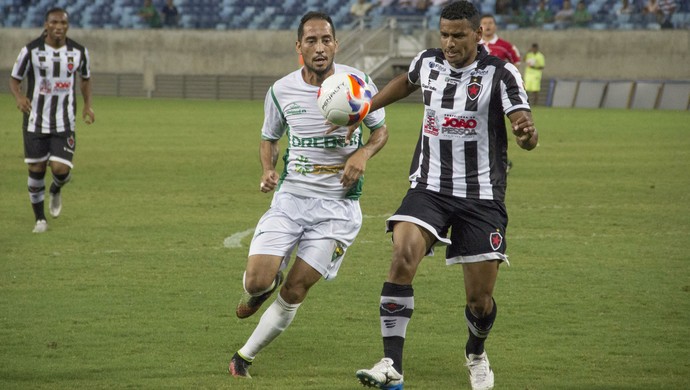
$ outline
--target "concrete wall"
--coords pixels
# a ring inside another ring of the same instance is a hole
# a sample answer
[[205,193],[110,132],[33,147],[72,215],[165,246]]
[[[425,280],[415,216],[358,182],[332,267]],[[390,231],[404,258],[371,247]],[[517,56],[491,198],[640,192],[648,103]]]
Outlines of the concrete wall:
[[[184,75],[282,75],[299,67],[295,51],[296,31],[271,31],[237,30],[225,31],[199,30],[84,30],[70,29],[69,36],[87,46],[92,55],[92,72],[97,73],[123,73]],[[547,65],[544,74],[546,78],[669,80],[690,80],[690,30],[636,31],[599,31],[574,29],[557,31],[530,30],[502,31],[498,34],[512,42],[524,53],[533,42],[538,42],[546,57]],[[0,69],[10,69],[21,47],[40,33],[38,29],[6,29],[0,29]],[[438,32],[431,32],[429,46],[438,46]],[[350,32],[340,31],[341,39]]]

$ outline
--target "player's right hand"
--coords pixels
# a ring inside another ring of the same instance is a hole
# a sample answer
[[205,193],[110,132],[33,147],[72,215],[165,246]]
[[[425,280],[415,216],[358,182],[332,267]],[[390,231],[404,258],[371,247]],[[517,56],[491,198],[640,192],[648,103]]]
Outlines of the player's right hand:
[[21,98],[16,100],[17,107],[20,111],[24,113],[29,114],[31,110],[31,102],[27,97],[23,96]]
[[270,192],[277,186],[278,182],[278,174],[274,170],[268,171],[263,173],[260,184],[260,191],[264,193]]
[[[359,127],[361,122],[357,123],[347,127],[347,131],[345,137],[345,145],[349,145],[350,144],[350,140],[355,130]],[[329,122],[325,123],[331,126],[326,132],[326,134],[330,134],[336,130],[346,126],[341,126],[333,124]]]

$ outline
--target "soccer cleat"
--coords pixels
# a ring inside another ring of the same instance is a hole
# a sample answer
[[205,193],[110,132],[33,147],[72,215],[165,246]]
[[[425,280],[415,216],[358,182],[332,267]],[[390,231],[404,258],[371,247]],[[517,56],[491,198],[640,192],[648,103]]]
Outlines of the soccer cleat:
[[43,233],[47,231],[48,229],[48,225],[46,220],[42,219],[38,220],[37,219],[35,226],[33,230],[33,233]]
[[252,363],[240,356],[237,351],[233,356],[229,364],[228,370],[231,375],[236,378],[244,378],[251,379],[251,376],[248,371]]
[[486,352],[479,355],[470,354],[466,358],[466,366],[468,367],[471,386],[473,390],[489,390],[494,388],[494,375],[489,362]]
[[279,271],[276,275],[274,282],[274,287],[270,290],[258,296],[253,296],[245,292],[242,297],[236,308],[236,316],[241,319],[249,317],[258,311],[261,306],[283,282],[283,272]]
[[50,192],[50,196],[49,209],[50,214],[53,218],[57,218],[60,215],[62,207],[61,197],[61,193],[60,192],[54,193]]
[[362,369],[357,371],[356,375],[362,385],[366,387],[373,387],[381,389],[398,390],[403,390],[403,375],[399,374],[393,366],[393,360],[389,358],[384,358],[369,369]]

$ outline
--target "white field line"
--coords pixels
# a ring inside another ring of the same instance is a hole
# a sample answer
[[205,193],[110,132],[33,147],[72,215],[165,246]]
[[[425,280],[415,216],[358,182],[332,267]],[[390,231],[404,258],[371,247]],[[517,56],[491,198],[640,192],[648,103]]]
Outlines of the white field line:
[[242,247],[241,240],[245,237],[253,233],[255,229],[253,228],[241,232],[235,233],[230,236],[225,238],[223,242],[224,247],[229,248],[238,248]]

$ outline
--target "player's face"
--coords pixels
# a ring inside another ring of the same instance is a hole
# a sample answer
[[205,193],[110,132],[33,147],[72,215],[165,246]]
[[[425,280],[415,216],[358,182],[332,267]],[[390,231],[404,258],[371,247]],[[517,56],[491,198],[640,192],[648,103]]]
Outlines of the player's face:
[[482,32],[483,36],[491,38],[495,34],[496,30],[496,26],[495,22],[493,18],[482,18],[481,21]]
[[60,12],[54,12],[50,14],[45,22],[44,27],[46,31],[46,41],[52,46],[60,46],[64,44],[69,25],[67,14]]
[[321,78],[331,72],[333,65],[334,58],[338,45],[333,35],[330,24],[325,20],[317,19],[313,19],[306,22],[304,26],[302,39],[296,43],[297,52],[302,55],[304,65],[308,72],[314,73]]
[[440,18],[440,24],[441,46],[446,59],[453,67],[460,68],[464,67],[470,64],[475,60],[477,52],[477,45],[480,39],[480,29],[474,30],[469,21],[465,19],[457,20],[451,20]]

